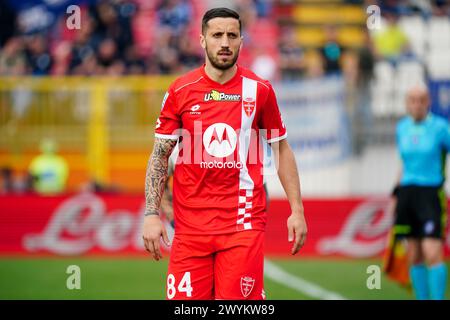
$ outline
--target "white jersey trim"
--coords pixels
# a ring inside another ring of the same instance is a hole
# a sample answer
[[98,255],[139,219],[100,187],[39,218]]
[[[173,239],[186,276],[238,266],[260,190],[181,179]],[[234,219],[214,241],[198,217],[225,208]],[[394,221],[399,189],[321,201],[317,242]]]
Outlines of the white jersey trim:
[[286,138],[287,138],[287,131],[284,135],[270,139],[271,140],[267,140],[267,143],[270,143],[277,142]]
[[[252,124],[254,120],[258,104],[257,97],[257,85],[258,81],[248,78],[242,76],[242,94],[241,117],[241,123],[239,137],[239,156],[240,160],[243,164],[239,174],[239,187],[238,202],[237,223],[237,230],[247,230],[252,229],[252,225],[251,221],[252,215],[254,182],[251,177],[246,166],[251,139],[251,132]],[[249,115],[244,109],[244,101],[250,101],[248,103],[253,103],[253,109]]]
[[180,136],[181,135],[170,135],[155,133],[155,137],[157,138],[173,140],[177,140]]

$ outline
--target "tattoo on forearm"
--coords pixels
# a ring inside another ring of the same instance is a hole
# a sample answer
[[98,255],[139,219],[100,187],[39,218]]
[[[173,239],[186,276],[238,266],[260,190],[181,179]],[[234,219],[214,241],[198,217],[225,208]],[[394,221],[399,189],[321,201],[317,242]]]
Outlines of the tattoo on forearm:
[[161,208],[164,213],[167,217],[168,214],[171,218],[173,210],[172,205],[172,194],[171,189],[168,184],[170,177],[168,177],[161,200]]
[[154,148],[152,154],[149,159],[147,167],[145,183],[145,192],[146,202],[145,215],[159,215],[161,200],[168,176],[168,159],[178,140],[172,140],[155,138]]

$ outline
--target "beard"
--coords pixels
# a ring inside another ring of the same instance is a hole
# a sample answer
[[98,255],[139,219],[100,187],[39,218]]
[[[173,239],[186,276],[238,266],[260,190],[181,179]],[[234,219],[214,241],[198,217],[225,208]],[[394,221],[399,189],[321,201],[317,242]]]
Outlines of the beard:
[[222,50],[218,52],[228,52],[232,54],[229,57],[231,58],[226,61],[221,60],[219,57],[212,52],[208,50],[208,49],[207,45],[205,49],[208,58],[212,66],[217,69],[222,70],[226,70],[234,66],[238,58],[239,54],[239,49],[236,50],[238,51],[234,54],[229,50]]

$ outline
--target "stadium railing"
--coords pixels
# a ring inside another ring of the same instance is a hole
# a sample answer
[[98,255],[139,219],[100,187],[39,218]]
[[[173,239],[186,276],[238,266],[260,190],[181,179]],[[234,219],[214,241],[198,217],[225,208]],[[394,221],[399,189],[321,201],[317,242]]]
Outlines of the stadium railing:
[[31,160],[39,152],[39,142],[44,138],[50,138],[56,141],[61,155],[67,159],[70,169],[68,189],[73,191],[84,182],[94,180],[101,183],[108,184],[119,181],[126,191],[142,190],[142,176],[153,141],[152,133],[164,94],[174,77],[168,76],[144,76],[115,78],[91,77],[8,77],[0,78],[0,167],[9,167],[18,175],[25,173]]

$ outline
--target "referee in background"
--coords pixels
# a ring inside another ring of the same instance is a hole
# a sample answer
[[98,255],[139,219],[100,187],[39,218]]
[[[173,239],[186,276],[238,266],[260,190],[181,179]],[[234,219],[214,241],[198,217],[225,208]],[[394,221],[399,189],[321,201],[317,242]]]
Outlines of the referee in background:
[[398,150],[401,158],[402,168],[399,181],[393,192],[397,199],[396,210],[396,217],[394,229],[396,235],[407,240],[407,251],[409,266],[409,272],[416,298],[421,300],[430,299],[444,299],[447,276],[447,270],[444,260],[444,240],[446,221],[446,195],[443,187],[445,178],[445,163],[446,155],[450,148],[450,130],[446,120],[429,112],[430,100],[428,89],[425,85],[416,85],[407,91],[406,102],[408,115],[401,119],[397,125],[396,137]]

